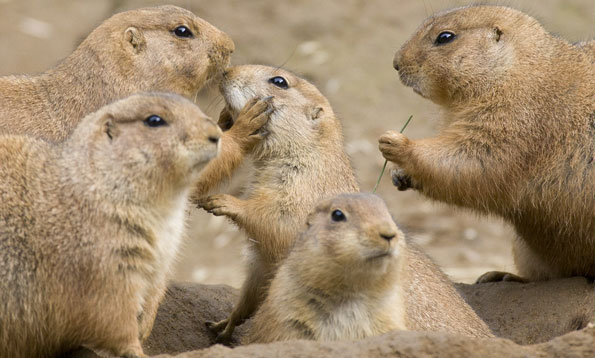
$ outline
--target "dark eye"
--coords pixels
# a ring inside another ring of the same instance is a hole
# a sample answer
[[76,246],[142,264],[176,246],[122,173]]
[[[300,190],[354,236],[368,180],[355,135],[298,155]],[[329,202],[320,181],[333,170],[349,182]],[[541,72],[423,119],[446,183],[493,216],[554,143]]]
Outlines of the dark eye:
[[270,83],[274,84],[274,85],[283,89],[287,89],[289,87],[288,83],[285,78],[284,78],[280,76],[276,76],[268,80]]
[[175,31],[173,31],[176,36],[183,38],[191,38],[194,36],[190,29],[188,27],[184,26],[178,26],[178,27],[173,30]]
[[331,216],[332,220],[336,222],[345,221],[346,219],[345,215],[344,214],[341,210],[334,210],[331,214]]
[[167,125],[167,122],[157,115],[151,115],[144,120],[145,125],[149,126],[150,127],[156,127],[163,126]]
[[456,35],[454,33],[447,31],[443,31],[445,32],[440,33],[436,39],[435,42],[435,44],[440,45],[448,43],[452,41],[456,38]]

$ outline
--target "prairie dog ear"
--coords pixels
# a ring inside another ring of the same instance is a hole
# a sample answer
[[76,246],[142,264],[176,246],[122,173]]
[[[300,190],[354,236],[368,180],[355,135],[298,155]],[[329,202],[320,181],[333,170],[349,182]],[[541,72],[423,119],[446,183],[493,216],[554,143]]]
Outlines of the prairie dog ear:
[[320,117],[324,112],[323,108],[321,107],[314,107],[310,113],[310,118],[313,120],[320,118]]
[[134,27],[128,27],[124,33],[125,40],[130,44],[134,52],[139,52],[143,50],[145,46],[145,39],[143,33],[138,28]]
[[312,223],[317,214],[317,211],[311,211],[307,216],[306,221],[306,225],[308,228],[312,226]]
[[110,141],[115,137],[119,135],[120,134],[120,130],[119,129],[115,124],[115,122],[112,115],[108,113],[103,115],[101,119],[101,125],[103,129],[103,132],[106,134]]

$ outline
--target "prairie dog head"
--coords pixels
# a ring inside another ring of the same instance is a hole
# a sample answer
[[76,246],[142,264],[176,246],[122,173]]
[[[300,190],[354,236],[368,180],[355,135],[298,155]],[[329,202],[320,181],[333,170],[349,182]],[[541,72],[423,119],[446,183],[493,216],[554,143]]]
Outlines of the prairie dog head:
[[536,20],[521,12],[507,7],[497,6],[471,6],[455,9],[435,15],[425,20],[415,33],[401,48],[395,55],[393,63],[403,83],[422,96],[440,105],[446,105],[482,96],[496,88],[511,81],[515,81],[515,72],[520,70],[520,64],[529,65],[543,54],[541,47],[546,43],[549,36]]
[[226,109],[234,119],[244,105],[252,98],[273,96],[272,103],[274,110],[265,129],[269,133],[261,145],[269,148],[293,146],[297,148],[324,140],[340,137],[340,124],[336,118],[328,101],[314,85],[288,71],[272,67],[257,65],[243,65],[229,68],[224,74],[220,86],[220,90],[226,102]]
[[114,15],[92,32],[82,45],[92,48],[101,57],[104,53],[109,57],[114,57],[115,65],[123,78],[130,78],[146,91],[161,91],[178,93],[187,97],[192,97],[212,78],[221,72],[229,65],[230,57],[235,47],[229,36],[187,10],[174,6],[168,5],[128,11]]
[[317,270],[326,271],[331,277],[338,276],[355,282],[370,280],[382,276],[388,271],[390,266],[399,260],[405,245],[404,236],[393,220],[383,200],[373,194],[342,194],[333,198],[320,202],[307,218],[307,227],[300,240],[301,244],[312,258],[313,263],[306,263],[320,266]]
[[134,95],[111,104],[88,116],[83,120],[66,145],[65,154],[74,168],[81,166],[87,169],[82,172],[96,189],[123,200],[135,201],[161,197],[182,190],[188,189],[197,178],[200,171],[209,161],[217,155],[221,131],[215,123],[203,114],[199,108],[188,100],[180,96],[171,94],[149,93]]

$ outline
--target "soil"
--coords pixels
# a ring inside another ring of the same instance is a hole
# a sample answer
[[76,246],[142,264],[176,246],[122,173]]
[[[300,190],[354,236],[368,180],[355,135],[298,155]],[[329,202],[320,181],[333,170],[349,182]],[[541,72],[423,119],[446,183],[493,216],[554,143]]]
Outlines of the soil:
[[[550,357],[593,357],[595,353],[595,329],[586,327],[595,317],[595,309],[592,304],[595,299],[595,290],[592,281],[577,277],[546,282],[525,284],[506,282],[473,285],[457,284],[462,295],[499,338],[489,339],[469,338],[442,332],[420,332],[398,331],[356,342],[317,342],[293,341],[262,345],[236,346],[249,327],[250,321],[238,327],[234,333],[233,349],[214,344],[214,335],[206,329],[205,322],[224,318],[237,298],[238,290],[225,285],[207,285],[188,283],[172,283],[159,310],[153,330],[143,348],[148,355],[166,354],[181,357],[315,357],[329,356],[352,357]],[[92,351],[80,349],[61,358],[98,358]]]

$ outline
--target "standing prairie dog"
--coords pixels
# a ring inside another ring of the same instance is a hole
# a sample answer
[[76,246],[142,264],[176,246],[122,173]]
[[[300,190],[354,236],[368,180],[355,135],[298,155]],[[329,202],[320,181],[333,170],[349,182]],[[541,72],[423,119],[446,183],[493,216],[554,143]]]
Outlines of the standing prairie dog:
[[191,102],[175,94],[138,94],[113,103],[86,117],[68,140],[57,145],[26,136],[2,135],[0,141],[0,303],[0,357],[51,357],[81,345],[126,357],[144,356],[140,341],[149,335],[159,302],[165,293],[166,277],[182,239],[188,196],[200,170],[217,154],[220,129]]
[[307,339],[316,340],[354,340],[382,334],[394,330],[421,330],[451,332],[476,337],[492,337],[488,327],[463,300],[446,277],[428,258],[409,243],[393,221],[384,202],[377,196],[369,194],[342,194],[331,199],[323,200],[307,218],[307,227],[277,271],[265,301],[253,318],[246,343],[264,343],[281,340]]
[[87,37],[75,51],[55,67],[39,75],[33,76],[22,75],[0,77],[0,133],[11,134],[25,134],[57,142],[65,139],[84,116],[115,100],[137,92],[150,91],[160,91],[177,93],[188,98],[194,98],[198,91],[211,79],[217,76],[229,63],[230,55],[234,49],[234,44],[227,35],[185,9],[173,6],[161,6],[128,11],[114,15],[99,26]]
[[255,177],[247,198],[242,199],[227,195],[213,195],[199,202],[199,206],[216,215],[225,215],[240,227],[248,236],[248,273],[242,288],[239,302],[228,319],[215,323],[209,323],[212,330],[219,333],[217,341],[228,342],[235,326],[251,316],[265,297],[269,281],[273,276],[277,265],[286,255],[300,229],[304,224],[306,216],[319,200],[344,192],[357,192],[358,188],[349,159],[344,152],[341,126],[326,98],[313,85],[289,72],[278,68],[254,65],[232,67],[224,75],[220,87],[232,119],[252,96],[274,96],[272,103],[273,111],[268,122],[263,128],[267,133],[265,138],[256,145],[252,154],[254,163]]
[[595,63],[586,43],[574,45],[545,31],[536,20],[517,10],[498,6],[470,6],[441,13],[426,20],[412,37],[395,55],[394,64],[403,83],[422,96],[442,106],[446,125],[437,137],[413,141],[396,132],[389,132],[380,137],[380,149],[384,157],[399,167],[392,180],[402,190],[412,187],[430,198],[488,214],[497,214],[513,225],[518,235],[513,252],[516,266],[520,277],[502,272],[489,273],[479,278],[480,282],[500,279],[529,280],[543,280],[576,275],[595,276]]

